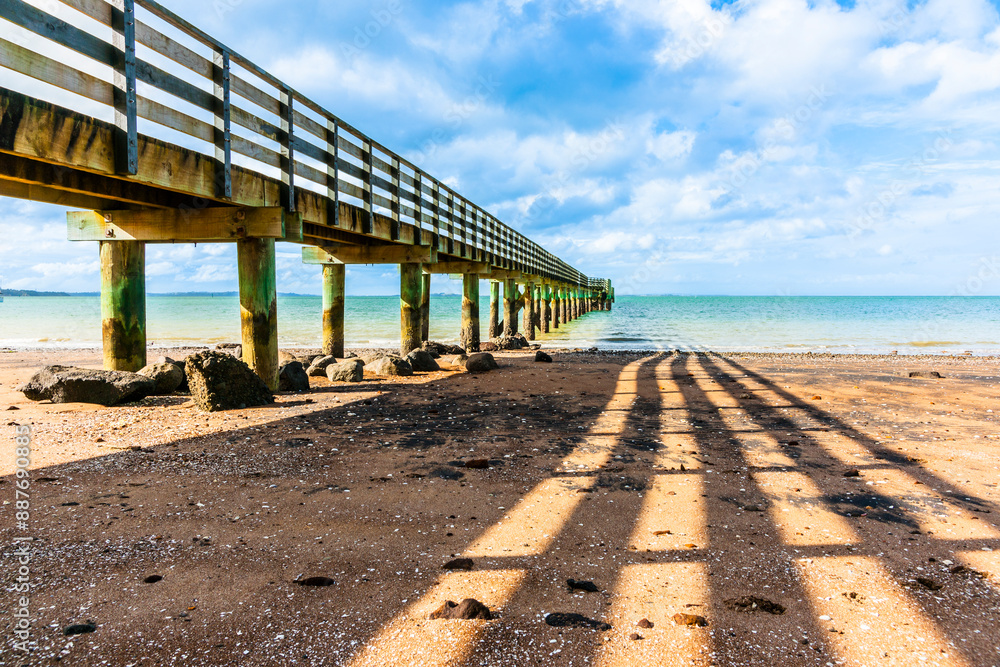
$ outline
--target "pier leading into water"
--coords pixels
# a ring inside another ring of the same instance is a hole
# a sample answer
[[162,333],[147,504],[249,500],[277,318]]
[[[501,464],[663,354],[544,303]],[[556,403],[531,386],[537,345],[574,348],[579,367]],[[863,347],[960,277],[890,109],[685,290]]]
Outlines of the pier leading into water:
[[[272,388],[277,388],[278,356],[275,242],[300,243],[304,263],[322,265],[322,341],[325,354],[344,356],[345,267],[350,264],[395,264],[399,265],[401,353],[405,355],[427,339],[431,274],[463,277],[461,342],[468,351],[479,350],[482,329],[479,320],[480,280],[491,280],[489,336],[514,335],[520,328],[530,341],[594,310],[610,310],[615,295],[610,281],[585,275],[402,157],[152,0],[61,0],[42,9],[20,0],[0,0],[0,18],[14,25],[23,43],[0,39],[0,66],[36,81],[76,102],[63,107],[0,86],[0,194],[84,210],[67,213],[68,239],[99,244],[105,369],[134,371],[146,365],[145,248],[148,243],[236,243],[244,359]],[[94,116],[95,102],[109,120]]]

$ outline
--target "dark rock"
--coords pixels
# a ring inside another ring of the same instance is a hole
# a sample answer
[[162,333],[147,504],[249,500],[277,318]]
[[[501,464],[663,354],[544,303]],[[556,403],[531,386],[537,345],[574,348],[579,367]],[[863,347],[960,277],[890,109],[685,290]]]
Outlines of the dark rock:
[[361,382],[364,378],[364,362],[359,359],[349,359],[340,363],[327,365],[325,372],[327,377],[330,381],[341,382]]
[[440,368],[438,364],[428,351],[420,349],[409,352],[406,357],[406,360],[410,365],[413,371],[428,372],[439,371]]
[[481,372],[485,372],[497,369],[499,366],[494,358],[491,354],[482,352],[470,355],[466,365],[467,371],[474,373]]
[[465,350],[461,346],[445,344],[431,341],[425,341],[422,346],[423,349],[431,353],[436,358],[445,355],[451,355],[464,354]]
[[587,581],[580,581],[569,578],[566,583],[570,592],[578,591],[589,592],[599,592],[598,587],[593,582]]
[[489,466],[489,459],[472,459],[464,462],[464,467],[472,469],[487,469]]
[[469,558],[458,558],[450,561],[443,565],[441,569],[448,570],[458,570],[471,571],[474,567],[474,561]]
[[297,357],[289,352],[285,351],[279,351],[278,359],[280,364],[287,362],[296,361],[300,361]]
[[295,360],[282,363],[279,367],[279,391],[300,392],[310,391],[309,378],[300,361]]
[[86,623],[78,624],[74,624],[67,626],[63,629],[63,634],[66,636],[71,636],[85,634],[94,632],[97,628],[97,624],[92,621],[87,621]]
[[242,359],[242,345],[234,343],[220,343],[215,346],[215,349],[226,353],[239,359]]
[[675,624],[680,625],[689,626],[704,627],[708,625],[707,619],[705,617],[698,615],[683,613],[675,613],[672,618]]
[[413,368],[409,362],[397,356],[381,356],[373,360],[370,364],[366,364],[367,368],[376,375],[385,376],[412,376],[413,372]]
[[488,352],[497,351],[498,347],[492,342],[487,341],[485,342],[481,342],[479,348],[481,352]]
[[916,582],[922,586],[932,591],[936,591],[941,590],[943,586],[931,579],[924,577],[916,577]]
[[526,339],[522,334],[503,335],[495,338],[490,342],[495,345],[497,350],[518,350],[526,348],[530,345]]
[[243,361],[223,352],[215,351],[206,351],[190,356],[187,361],[186,372],[192,396],[197,406],[204,411],[214,411],[244,408],[274,403],[273,395],[265,383]]
[[326,587],[334,585],[335,581],[331,578],[323,576],[314,576],[303,579],[295,580],[293,583],[303,586],[316,587]]
[[728,599],[724,601],[725,606],[731,610],[748,612],[761,611],[775,615],[782,615],[785,611],[785,607],[778,603],[766,599],[753,596],[742,596],[738,598]]
[[642,618],[637,624],[637,628],[638,627],[645,629],[650,629],[654,627],[654,624],[646,618]]
[[154,381],[156,386],[154,395],[168,395],[178,390],[185,383],[185,374],[182,368],[173,363],[155,363],[157,364],[148,365],[138,371],[138,373]]
[[157,384],[151,379],[137,373],[97,370],[58,366],[49,366],[39,371],[24,385],[18,388],[29,399],[35,401],[50,400],[54,403],[82,402],[110,406],[137,400],[153,394]]
[[468,598],[457,604],[451,601],[447,601],[438,609],[430,615],[431,619],[470,620],[476,619],[491,620],[493,617],[488,607],[474,599]]
[[642,636],[637,633],[631,633],[629,637],[629,639],[633,641],[637,641],[642,639]]
[[429,476],[452,481],[456,481],[461,479],[464,477],[464,473],[454,470],[448,468],[440,467],[431,470],[428,474]]
[[20,408],[16,406],[7,406],[9,407],[5,409],[8,411],[15,411],[20,410]]
[[545,618],[545,623],[550,626],[557,627],[563,627],[586,628],[604,631],[611,630],[612,626],[610,624],[592,619],[576,613],[555,612],[548,614]]
[[162,580],[164,578],[160,575],[150,575],[143,579],[143,583],[147,584],[151,584],[156,583]]
[[935,371],[916,371],[912,372],[909,372],[908,376],[912,378],[944,379],[943,377],[939,372]]
[[335,357],[327,355],[322,355],[312,360],[306,372],[309,377],[321,377],[326,375],[326,369],[331,365],[337,363],[337,361]]
[[464,366],[469,359],[468,355],[464,353],[456,356],[452,361],[453,365]]
[[845,477],[860,477],[860,471],[857,469],[852,469],[843,473],[844,478]]
[[551,356],[546,353],[539,350],[536,353],[534,359],[535,362],[550,363],[553,361]]

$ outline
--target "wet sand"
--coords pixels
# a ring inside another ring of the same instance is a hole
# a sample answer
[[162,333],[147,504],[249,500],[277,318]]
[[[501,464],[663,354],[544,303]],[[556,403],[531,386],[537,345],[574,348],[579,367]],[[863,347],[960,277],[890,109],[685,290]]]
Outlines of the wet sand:
[[[101,365],[98,353],[86,351],[0,353],[0,404],[9,443],[0,462],[3,609],[14,609],[13,537],[35,537],[31,566],[34,651],[26,658],[11,650],[12,615],[0,617],[0,664],[183,665],[964,665],[1000,665],[1000,500],[999,359],[957,357],[554,353],[554,364],[536,364],[528,353],[499,353],[500,370],[476,376],[452,368],[407,379],[339,385],[315,378],[312,393],[280,395],[275,406],[210,414],[198,412],[186,396],[159,397],[122,407],[34,404],[13,390],[43,364]],[[14,527],[14,424],[32,425],[31,516],[27,532]],[[445,601],[471,597],[486,603],[496,616],[492,621],[429,621],[428,615]],[[551,612],[571,612],[612,624],[609,631],[549,626],[543,620]],[[733,603],[748,595],[784,606],[781,615]],[[441,565],[458,556],[474,560],[472,571],[444,571]],[[677,625],[676,612],[703,616],[706,627]],[[329,587],[300,586],[294,581],[315,575],[334,579]],[[594,582],[599,592],[570,592],[568,578]],[[97,630],[65,637],[65,626],[91,621]],[[908,378],[908,372],[934,370],[944,379]],[[486,459],[486,469],[465,467],[474,459]]]

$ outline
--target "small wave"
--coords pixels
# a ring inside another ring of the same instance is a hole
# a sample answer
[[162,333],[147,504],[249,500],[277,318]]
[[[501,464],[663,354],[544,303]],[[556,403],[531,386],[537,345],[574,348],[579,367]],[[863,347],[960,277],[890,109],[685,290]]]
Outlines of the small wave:
[[929,347],[952,346],[959,346],[964,344],[960,341],[914,341],[902,344],[917,347]]
[[645,337],[639,337],[613,336],[611,337],[601,338],[602,342],[652,342],[652,339]]

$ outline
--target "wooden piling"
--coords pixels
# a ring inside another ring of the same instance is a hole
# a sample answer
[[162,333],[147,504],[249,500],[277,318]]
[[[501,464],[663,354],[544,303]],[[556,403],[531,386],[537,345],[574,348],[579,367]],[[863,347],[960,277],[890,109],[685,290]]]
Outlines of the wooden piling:
[[400,303],[401,313],[400,317],[401,335],[400,354],[404,357],[410,352],[421,347],[421,335],[422,331],[421,318],[421,311],[422,289],[423,284],[421,267],[420,263],[404,263],[399,265],[400,269]]
[[99,248],[101,272],[101,300],[103,343],[103,361],[105,370],[137,371],[146,365],[146,323],[144,266],[145,262],[145,244],[137,241],[102,241]]
[[563,288],[561,291],[561,300],[560,298],[561,306],[561,321],[565,324],[570,321],[569,314],[569,292],[568,288]]
[[271,238],[249,238],[237,240],[237,251],[241,313],[242,360],[275,392],[278,388],[278,343],[277,318],[275,240]]
[[551,291],[548,285],[541,286],[541,296],[540,311],[541,315],[540,326],[542,334],[548,334],[550,331],[551,317]]
[[496,338],[500,336],[499,315],[499,299],[500,283],[497,281],[490,281],[490,296],[489,329],[488,333],[490,339]]
[[560,328],[561,314],[561,296],[562,288],[556,288],[553,290],[552,309],[552,329],[555,330]]
[[506,279],[504,282],[504,295],[503,299],[504,311],[503,335],[508,336],[514,335],[518,333],[517,312],[518,291],[515,279]]
[[532,341],[536,338],[535,333],[534,312],[535,306],[534,287],[533,283],[529,282],[525,284],[524,295],[524,304],[523,327],[526,339]]
[[480,351],[480,296],[479,287],[480,279],[478,274],[464,274],[463,279],[461,345],[470,353]]
[[346,264],[323,264],[323,286],[322,290],[323,310],[322,316],[323,330],[323,354],[339,358],[344,358],[345,288]]
[[421,325],[421,341],[429,341],[430,300],[431,280],[431,274],[422,274],[422,283],[420,309]]
[[533,319],[534,327],[538,329],[541,333],[541,324],[542,320],[541,315],[542,287],[537,285],[534,287],[533,302],[534,306],[533,315]]

